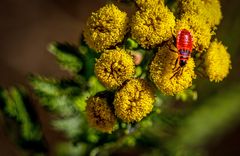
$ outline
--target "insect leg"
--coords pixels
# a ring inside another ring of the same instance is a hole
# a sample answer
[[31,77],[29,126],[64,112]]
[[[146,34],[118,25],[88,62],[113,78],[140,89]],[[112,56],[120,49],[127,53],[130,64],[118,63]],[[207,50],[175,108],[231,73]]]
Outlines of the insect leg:
[[176,69],[177,65],[179,62],[179,57],[178,57],[175,62],[175,65],[173,69]]
[[176,69],[172,71],[175,72],[180,71],[178,70],[182,67],[178,66],[178,68],[174,68]]
[[183,73],[183,71],[184,67],[182,67],[180,71],[180,74],[178,75],[182,75]]
[[175,72],[171,78],[170,79],[170,80],[174,77],[176,76],[177,72]]
[[177,75],[178,75],[181,69],[180,65],[174,72],[173,76],[169,79],[171,79]]

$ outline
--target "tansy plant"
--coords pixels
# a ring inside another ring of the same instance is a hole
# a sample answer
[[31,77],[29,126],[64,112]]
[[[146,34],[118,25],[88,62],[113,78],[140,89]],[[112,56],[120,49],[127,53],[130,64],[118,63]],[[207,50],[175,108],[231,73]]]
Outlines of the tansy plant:
[[[113,116],[120,119],[120,122],[133,123],[138,122],[152,111],[155,99],[154,95],[157,89],[164,95],[175,95],[184,94],[185,90],[192,86],[192,81],[198,77],[207,77],[212,81],[218,82],[223,80],[227,75],[231,66],[230,57],[225,46],[214,37],[216,27],[222,18],[219,0],[210,1],[200,0],[178,0],[175,13],[166,6],[162,0],[136,0],[137,11],[130,17],[113,4],[108,4],[92,14],[89,18],[83,33],[84,39],[89,47],[95,50],[100,56],[96,61],[94,69],[96,76],[101,83],[110,92],[114,93],[113,101],[107,104],[107,97],[100,97],[96,94],[91,96],[87,103],[87,108],[91,105],[91,109],[87,109],[88,118],[89,123],[94,127],[103,131],[114,131]],[[188,36],[180,34],[183,29],[190,33]],[[141,57],[140,64],[136,62],[137,57]],[[105,122],[110,122],[112,127],[111,129]],[[112,115],[108,115],[110,110],[112,110]],[[109,107],[106,111],[103,107]],[[177,48],[176,44],[181,44]],[[102,126],[106,124],[106,129]]]
[[[171,108],[161,103],[169,101],[169,97],[173,96],[184,101],[197,98],[197,92],[193,90],[197,84],[193,84],[193,79],[208,79],[212,82],[221,82],[228,74],[231,67],[231,60],[226,47],[216,38],[215,33],[222,18],[220,2],[216,0],[181,0],[175,1],[149,0],[126,1],[133,9],[133,13],[127,13],[117,7],[117,3],[107,4],[91,14],[86,22],[80,44],[76,45],[65,43],[53,43],[49,46],[49,50],[57,59],[62,68],[70,72],[72,78],[59,80],[33,75],[29,77],[36,94],[40,97],[40,102],[50,110],[58,114],[58,118],[53,120],[53,125],[58,129],[64,131],[69,139],[74,143],[61,146],[63,152],[67,148],[74,153],[86,155],[108,154],[121,147],[138,145],[147,148],[147,144],[154,147],[155,143],[161,144],[160,155],[178,154],[184,151],[193,156],[192,148],[203,143],[204,138],[212,134],[211,130],[202,133],[190,127],[197,123],[191,121],[191,116],[186,119],[186,128],[191,130],[193,139],[197,141],[190,144],[182,130],[178,131],[179,121],[186,117],[182,111],[173,113]],[[159,130],[161,134],[153,136],[162,138],[154,143],[150,141],[151,127]],[[194,121],[202,121],[199,113],[210,113],[204,109],[192,115]],[[212,130],[220,125],[217,119],[212,121]],[[218,117],[226,121],[231,119],[223,115]],[[234,114],[234,109],[226,109],[230,113]],[[183,137],[174,138],[175,133]],[[224,106],[216,108],[221,111]]]

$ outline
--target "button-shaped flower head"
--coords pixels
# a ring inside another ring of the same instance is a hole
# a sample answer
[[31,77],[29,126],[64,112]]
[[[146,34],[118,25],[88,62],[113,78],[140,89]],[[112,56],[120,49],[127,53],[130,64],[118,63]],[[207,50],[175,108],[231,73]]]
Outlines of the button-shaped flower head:
[[205,23],[211,27],[213,27],[219,24],[222,18],[221,7],[219,0],[178,0],[180,8],[180,13],[183,14],[187,13],[196,16],[194,15],[198,15],[199,18],[203,18],[205,21]]
[[96,12],[93,12],[89,19],[88,18],[87,23],[83,33],[86,41],[90,48],[92,48],[98,51],[98,52],[102,52],[103,50],[115,45],[123,40],[124,36],[125,35],[127,30],[128,18],[126,13],[119,10],[116,6],[112,4],[109,4],[101,8]]
[[114,102],[115,113],[117,117],[121,119],[125,122],[137,122],[139,121],[149,113],[152,111],[154,100],[154,93],[152,89],[145,80],[141,79],[132,79],[128,81],[127,81],[125,85],[121,87],[121,89],[117,91],[115,95]]
[[95,73],[97,77],[103,85],[109,89],[115,89],[120,86],[122,85],[122,83],[133,76],[135,72],[135,68],[134,63],[132,56],[123,49],[117,48],[118,49],[111,50],[107,50],[102,53],[100,57],[96,62],[95,67]]
[[108,97],[104,95],[106,94],[101,92],[97,94],[96,95],[89,98],[88,97],[86,109],[87,119],[90,126],[99,130],[103,132],[112,132],[116,121],[116,116],[115,118],[113,107],[109,101]]
[[172,33],[174,29],[175,23],[175,18],[173,14],[166,6],[162,5],[158,5],[158,6],[144,10],[145,11],[137,11],[135,15],[132,17],[131,26],[131,30],[132,38],[136,40],[142,47],[147,48],[153,47],[171,38],[172,37]]
[[204,64],[206,69],[205,68],[206,72],[211,82],[212,81],[218,82],[223,80],[228,74],[231,67],[231,62],[229,53],[228,53],[226,48],[221,42],[215,41],[213,42],[212,42],[209,48],[206,53],[205,58]]
[[181,68],[182,72],[180,71],[179,70],[177,74],[174,69],[178,68],[178,63],[176,67],[175,64],[177,57],[178,59],[178,54],[172,51],[170,51],[169,46],[165,46],[160,48],[159,49],[150,65],[150,76],[152,80],[160,91],[164,94],[167,95],[173,95],[183,91],[184,90],[189,87],[192,86],[192,79],[196,77],[195,76],[194,70],[195,64],[192,58],[189,59],[184,67]]

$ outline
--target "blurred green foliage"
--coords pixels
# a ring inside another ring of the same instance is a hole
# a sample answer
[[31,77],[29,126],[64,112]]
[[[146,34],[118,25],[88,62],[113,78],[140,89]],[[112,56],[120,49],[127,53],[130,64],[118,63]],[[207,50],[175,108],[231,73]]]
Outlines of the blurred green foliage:
[[81,56],[78,52],[77,48],[66,43],[67,44],[51,43],[48,49],[52,54],[56,56],[57,60],[62,67],[72,72],[76,72],[76,73],[82,70],[82,63]]
[[0,116],[2,121],[1,125],[11,137],[13,141],[17,143],[23,148],[27,150],[33,150],[35,154],[40,152],[41,153],[45,151],[45,147],[43,143],[44,141],[41,128],[38,120],[32,105],[31,106],[31,101],[27,95],[25,90],[21,87],[17,88],[18,87],[13,87],[8,90],[0,89],[0,101],[1,107],[0,114],[5,114]]

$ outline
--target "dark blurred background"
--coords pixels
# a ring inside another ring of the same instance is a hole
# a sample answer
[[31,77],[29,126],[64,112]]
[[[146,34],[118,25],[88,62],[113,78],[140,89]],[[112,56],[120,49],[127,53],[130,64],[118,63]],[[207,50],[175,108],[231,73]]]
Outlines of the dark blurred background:
[[[31,0],[1,0],[0,5],[0,86],[7,87],[19,84],[28,85],[26,75],[30,73],[36,73],[47,76],[60,77],[66,77],[69,75],[60,69],[56,62],[54,56],[47,52],[46,47],[50,42],[55,41],[77,43],[81,32],[87,18],[90,14],[104,4],[105,0]],[[230,75],[224,82],[218,85],[226,86],[235,83],[239,83],[240,65],[240,39],[240,1],[236,0],[222,0],[222,11],[224,17],[217,31],[217,36],[227,47],[232,56],[233,68]],[[240,155],[240,122],[218,139],[210,142],[208,146],[209,155],[214,156]],[[35,105],[36,109],[40,119],[46,140],[50,147],[49,151],[49,155],[54,155],[54,148],[57,142],[65,139],[62,134],[53,130],[48,122],[51,117],[51,115],[43,110],[39,105]],[[0,156],[20,155],[18,147],[9,139],[0,127]],[[199,93],[200,98],[208,96],[203,92]]]

